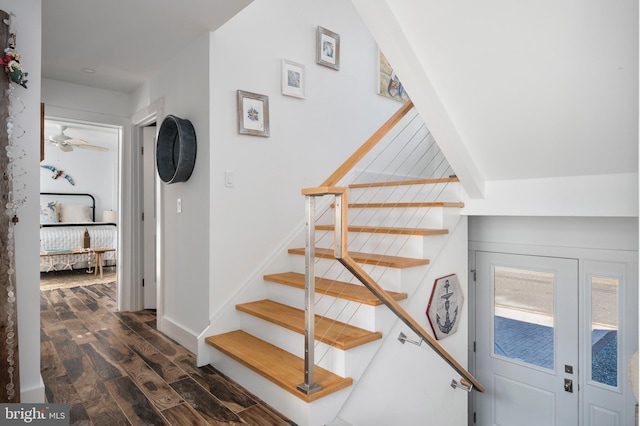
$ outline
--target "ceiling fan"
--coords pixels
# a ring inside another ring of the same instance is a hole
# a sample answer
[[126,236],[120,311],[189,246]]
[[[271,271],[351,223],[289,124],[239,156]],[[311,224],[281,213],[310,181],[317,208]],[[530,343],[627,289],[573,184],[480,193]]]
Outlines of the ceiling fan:
[[86,141],[82,139],[72,138],[64,134],[64,132],[67,128],[67,126],[59,126],[60,133],[56,135],[49,136],[47,142],[58,147],[61,151],[68,152],[72,151],[76,148],[88,149],[98,151],[108,151],[108,148],[106,148],[90,144]]

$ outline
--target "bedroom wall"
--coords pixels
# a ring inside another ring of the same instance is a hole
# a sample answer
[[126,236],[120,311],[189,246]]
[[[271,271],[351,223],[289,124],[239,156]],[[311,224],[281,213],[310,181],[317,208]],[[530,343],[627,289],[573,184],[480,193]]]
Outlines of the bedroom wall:
[[[22,56],[21,63],[29,74],[28,89],[16,87],[16,93],[24,105],[24,110],[16,115],[15,122],[26,132],[16,143],[24,150],[25,156],[18,161],[27,173],[20,180],[26,185],[25,192],[28,201],[19,210],[19,222],[15,229],[16,289],[17,299],[21,402],[44,402],[44,387],[40,375],[39,289],[38,260],[38,173],[40,128],[41,24],[41,0],[26,0],[18,2],[11,0],[0,0],[0,9],[13,12],[16,16],[14,23],[17,35],[16,51]],[[2,360],[1,369],[6,368],[6,361]]]
[[[281,253],[283,244],[296,229],[301,229],[304,223],[304,199],[300,189],[319,185],[384,122],[400,107],[401,103],[376,95],[377,47],[363,23],[350,3],[338,0],[322,1],[269,0],[253,3],[211,35],[211,121],[210,192],[211,196],[210,233],[210,307],[212,316],[225,305],[235,292],[260,274],[265,262],[275,253]],[[236,89],[269,96],[271,134],[269,138],[241,135],[237,133]],[[339,71],[315,64],[317,26],[321,26],[341,35],[341,63]],[[306,97],[302,99],[281,95],[281,59],[293,61],[306,66]],[[234,187],[225,187],[225,172],[233,172]],[[279,17],[276,24],[266,16]]]
[[[83,139],[91,144],[109,149],[109,151],[99,151],[77,148],[69,152],[64,152],[54,145],[45,143],[45,159],[39,164],[52,166],[70,176],[74,180],[74,185],[62,177],[53,180],[54,175],[49,169],[40,168],[40,192],[90,193],[96,198],[96,221],[102,221],[103,210],[117,210],[118,180],[118,153],[119,129],[70,124],[69,128],[65,130],[65,135],[74,138]],[[45,120],[45,138],[59,134],[60,130],[56,125],[69,123]],[[73,205],[73,200],[67,202]],[[68,200],[61,200],[62,204]]]

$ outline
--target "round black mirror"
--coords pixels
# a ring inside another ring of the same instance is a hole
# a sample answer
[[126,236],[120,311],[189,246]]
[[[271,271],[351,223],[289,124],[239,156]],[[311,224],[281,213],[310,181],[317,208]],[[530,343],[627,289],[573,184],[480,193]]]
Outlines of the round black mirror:
[[159,177],[163,182],[168,184],[187,181],[191,175],[195,164],[196,154],[196,137],[194,128],[190,121],[171,115],[167,115],[162,122],[158,135],[156,150],[156,160]]

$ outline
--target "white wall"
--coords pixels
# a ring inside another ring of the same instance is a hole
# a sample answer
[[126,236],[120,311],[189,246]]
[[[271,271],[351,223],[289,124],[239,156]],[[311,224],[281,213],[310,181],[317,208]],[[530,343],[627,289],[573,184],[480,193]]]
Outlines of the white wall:
[[523,179],[486,182],[484,198],[480,199],[468,197],[464,197],[465,207],[462,213],[471,216],[509,215],[518,216],[613,217],[638,217],[639,200],[638,173],[583,176],[575,176],[558,178]]
[[[319,185],[388,118],[402,105],[376,94],[377,48],[365,26],[349,2],[334,0],[324,2],[284,0],[255,1],[211,36],[211,75],[210,242],[211,251],[209,256],[211,280],[210,309],[213,314],[222,307],[233,293],[255,274],[259,276],[262,265],[304,220],[304,199],[300,192],[302,188]],[[266,138],[237,134],[236,93],[237,89],[269,96],[271,136]],[[316,26],[322,26],[341,35],[341,65],[339,71],[315,64]],[[302,63],[306,71],[306,99],[300,99],[281,95],[281,59]],[[234,172],[235,188],[227,188],[224,184],[224,171]]]
[[492,217],[470,217],[469,222],[469,240],[474,242],[491,243],[514,244],[547,247],[570,247],[592,249],[611,250],[638,251],[638,218],[574,217],[506,217],[494,216]]
[[[64,152],[56,146],[45,143],[45,158],[40,165],[49,165],[63,171],[73,179],[74,186],[61,177],[53,180],[53,174],[49,169],[40,168],[40,192],[90,193],[95,197],[96,205],[96,221],[101,221],[103,210],[117,210],[118,202],[118,161],[119,129],[83,125],[77,124],[62,123],[72,126],[64,131],[66,136],[82,139],[90,144],[110,149],[106,151],[99,151],[77,148],[69,152]],[[45,139],[50,136],[59,134],[58,122],[45,119]],[[69,199],[60,202],[74,204]]]
[[[49,79],[43,79],[42,84],[42,97],[45,104],[45,114],[57,117],[60,116],[57,112],[59,108],[75,111],[75,115],[72,111],[62,115],[64,117],[78,115],[98,114],[99,116],[126,117],[130,117],[134,111],[132,105],[131,95],[123,93],[80,85]],[[95,122],[102,123],[111,123],[112,119],[108,118],[104,120],[95,120]]]
[[[209,61],[209,33],[203,35],[179,52],[174,52],[171,62],[134,93],[134,104],[139,110],[161,100],[164,113],[190,120],[194,127],[197,139],[197,152],[194,170],[189,181],[171,184],[161,184],[159,216],[161,231],[159,245],[161,251],[159,264],[161,281],[158,286],[162,296],[158,310],[158,327],[187,347],[195,351],[196,336],[208,325],[209,313],[208,305],[209,295],[209,207],[210,202],[209,159],[210,152]],[[177,213],[177,198],[182,200],[182,213]],[[184,64],[184,68],[178,69],[175,64]],[[159,125],[164,117],[158,117]]]
[[[16,287],[17,299],[21,398],[21,402],[44,402],[44,386],[40,377],[39,306],[39,277],[37,268],[39,247],[38,225],[39,221],[38,209],[40,117],[41,0],[27,0],[18,2],[10,0],[0,0],[0,9],[13,12],[16,16],[14,22],[17,38],[16,50],[22,56],[21,63],[29,74],[28,90],[15,86],[15,92],[25,106],[24,112],[16,115],[14,122],[24,130],[25,134],[16,142],[27,154],[18,163],[28,172],[19,179],[26,185],[27,201],[18,212],[20,221],[15,228]],[[1,369],[6,369],[6,360],[2,360]]]

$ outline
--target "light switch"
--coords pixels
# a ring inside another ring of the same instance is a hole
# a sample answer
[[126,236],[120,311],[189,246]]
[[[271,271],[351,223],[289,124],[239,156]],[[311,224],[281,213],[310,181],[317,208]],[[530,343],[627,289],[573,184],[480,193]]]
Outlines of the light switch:
[[225,171],[225,187],[233,188],[234,186],[234,173],[230,171]]
[[177,213],[181,213],[182,211],[182,202],[181,198],[178,198],[177,201]]

